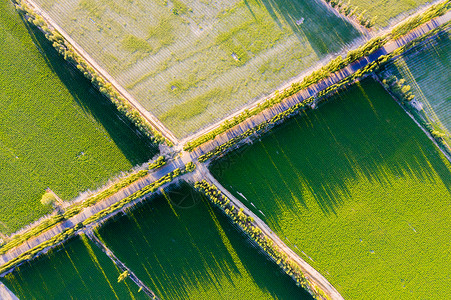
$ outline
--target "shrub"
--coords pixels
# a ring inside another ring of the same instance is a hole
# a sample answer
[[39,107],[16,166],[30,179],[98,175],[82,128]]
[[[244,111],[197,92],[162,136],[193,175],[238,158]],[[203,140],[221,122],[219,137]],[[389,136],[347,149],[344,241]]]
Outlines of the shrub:
[[50,192],[45,192],[40,201],[44,206],[46,206],[53,205],[56,201],[57,200],[54,194]]

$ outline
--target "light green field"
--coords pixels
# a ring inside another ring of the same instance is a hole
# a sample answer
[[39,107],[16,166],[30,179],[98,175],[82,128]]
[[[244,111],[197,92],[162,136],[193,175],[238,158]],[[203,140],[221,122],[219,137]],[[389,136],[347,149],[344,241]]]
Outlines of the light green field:
[[403,78],[411,88],[416,100],[424,104],[423,108],[429,122],[439,127],[441,131],[451,136],[451,77],[449,73],[451,69],[451,34],[449,31],[442,33],[435,38],[399,57],[392,63],[387,66],[385,74],[393,74],[399,79]]
[[[364,15],[370,18],[377,17],[376,21],[376,25],[383,27],[388,26],[391,20],[395,18],[403,15],[407,16],[413,14],[418,7],[425,4],[433,2],[429,0],[349,0],[352,7],[357,7],[357,16],[364,11]],[[346,3],[348,1],[342,1]]]
[[367,80],[350,88],[331,101],[306,115],[296,117],[248,147],[227,156],[212,166],[212,170],[217,179],[266,222],[288,245],[329,280],[346,299],[451,299],[449,268],[451,264],[451,216],[451,164],[377,82]]
[[[336,16],[328,9],[312,0],[234,0],[226,1],[200,0],[146,1],[110,0],[81,0],[73,1],[37,0],[40,4],[73,38],[147,109],[153,113],[179,137],[185,136],[214,121],[220,119],[241,106],[273,90],[289,79],[313,65],[328,54],[337,52],[357,37],[358,33],[352,26]],[[303,18],[303,24],[295,24]]]
[[61,58],[42,35],[33,31],[29,32],[9,1],[2,1],[0,7],[0,96],[0,233],[11,233],[50,211],[39,202],[46,188],[50,188],[64,200],[69,200],[85,190],[96,188],[109,178],[129,169],[133,166],[146,161],[156,154],[157,150],[146,138],[138,135],[135,127],[117,112],[116,108],[93,88],[91,84]]
[[23,300],[30,299],[103,299],[107,300],[120,299],[150,299],[142,292],[138,293],[138,286],[128,278],[121,282],[117,282],[121,272],[105,254],[85,237],[80,238],[74,238],[60,247],[53,250],[41,257],[19,267],[13,272],[2,278],[2,282],[18,297]]

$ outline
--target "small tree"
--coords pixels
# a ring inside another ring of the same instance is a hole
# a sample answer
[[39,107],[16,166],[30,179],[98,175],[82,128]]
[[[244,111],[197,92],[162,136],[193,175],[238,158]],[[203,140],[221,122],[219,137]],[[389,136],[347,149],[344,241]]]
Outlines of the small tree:
[[42,197],[41,200],[41,204],[43,204],[45,206],[54,205],[57,199],[53,193],[47,191]]
[[129,273],[127,269],[125,272],[124,270],[123,274],[122,272],[118,278],[117,282],[119,283],[125,279],[129,276]]

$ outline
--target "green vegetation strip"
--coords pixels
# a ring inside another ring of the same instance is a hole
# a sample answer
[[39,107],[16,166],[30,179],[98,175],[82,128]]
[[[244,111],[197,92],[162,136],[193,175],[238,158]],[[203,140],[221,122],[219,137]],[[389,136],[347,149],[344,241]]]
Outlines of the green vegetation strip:
[[164,156],[159,156],[156,160],[155,162],[149,164],[148,169],[151,170],[157,169],[165,165],[166,165],[166,161]]
[[242,209],[237,209],[226,196],[221,193],[216,186],[209,184],[207,181],[203,180],[195,183],[195,188],[206,195],[210,201],[222,209],[225,213],[228,216],[266,252],[283,270],[287,274],[295,280],[297,285],[301,286],[305,289],[314,293],[315,298],[327,298],[327,296],[317,287],[306,279],[300,267],[283,252],[278,246],[274,244],[273,240],[266,236],[259,227],[255,225],[253,218],[245,214]]
[[130,119],[141,132],[153,140],[157,144],[165,142],[172,147],[172,143],[164,138],[161,133],[154,129],[128,101],[123,97],[120,94],[111,84],[107,82],[97,73],[95,69],[90,66],[56,30],[51,30],[48,24],[44,18],[32,10],[24,1],[18,0],[12,0],[15,5],[16,9],[24,15],[26,20],[41,30],[45,35],[47,39],[53,43],[53,47],[70,63],[74,64],[83,75],[92,82],[94,86],[98,88],[100,92],[112,101],[116,105],[117,109]]
[[187,173],[192,172],[197,167],[191,162],[186,164],[185,169],[182,170],[176,169],[170,173],[164,176],[140,190],[125,198],[115,203],[109,207],[93,215],[85,220],[81,223],[77,224],[73,227],[68,229],[35,247],[23,253],[14,259],[5,264],[0,267],[0,274],[1,274],[17,265],[34,257],[48,247],[53,246],[65,240],[72,235],[79,229],[89,224],[99,220],[111,213],[122,208],[127,204],[149,193],[153,192],[163,185],[170,182],[177,177]]
[[344,1],[340,0],[324,0],[334,8],[338,10],[338,11],[346,16],[350,17],[354,17],[359,24],[368,28],[372,27],[376,24],[377,16],[375,16],[371,18],[370,17],[366,15],[366,10],[358,12],[358,8],[357,6],[353,6],[349,1],[345,3]]
[[[451,0],[447,0],[443,2],[432,6],[421,15],[410,19],[394,28],[391,33],[376,37],[370,40],[359,48],[349,51],[344,59],[340,56],[330,61],[327,65],[305,77],[302,82],[293,84],[281,93],[276,91],[275,96],[269,99],[250,110],[246,110],[230,120],[226,120],[217,128],[193,140],[186,143],[183,150],[192,151],[197,147],[213,139],[217,136],[247,119],[278,103],[302,90],[307,88],[315,84],[328,77],[333,73],[344,68],[357,60],[373,53],[391,40],[396,39],[404,35],[413,29],[436,17],[444,14],[451,6]],[[402,46],[393,52],[395,55],[400,53],[405,50],[406,46]],[[371,69],[376,66],[372,63]],[[363,70],[358,70],[361,72],[368,72]],[[362,75],[357,74],[354,78]],[[383,57],[389,57],[391,54]]]

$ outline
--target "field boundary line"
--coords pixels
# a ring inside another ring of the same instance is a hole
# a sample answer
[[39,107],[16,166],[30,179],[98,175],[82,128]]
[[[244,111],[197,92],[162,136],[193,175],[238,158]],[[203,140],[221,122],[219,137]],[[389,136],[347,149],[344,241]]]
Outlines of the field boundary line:
[[148,122],[166,138],[174,144],[178,144],[178,140],[172,132],[155,116],[151,112],[147,110],[124,88],[104,69],[80,46],[74,41],[68,33],[64,30],[42,9],[32,0],[20,0],[27,4],[50,25],[70,44],[76,53],[80,56],[108,82],[131,104]]
[[[388,90],[377,75],[373,76],[373,77],[388,93],[392,98],[404,111],[415,123],[425,134],[434,144],[442,153],[447,159],[451,164],[451,156],[437,143],[436,139],[432,136],[430,132],[423,127],[418,121],[413,114],[408,111],[400,102],[396,96],[395,96],[389,88]],[[451,149],[447,143],[444,144],[448,147],[448,148],[451,154]]]

